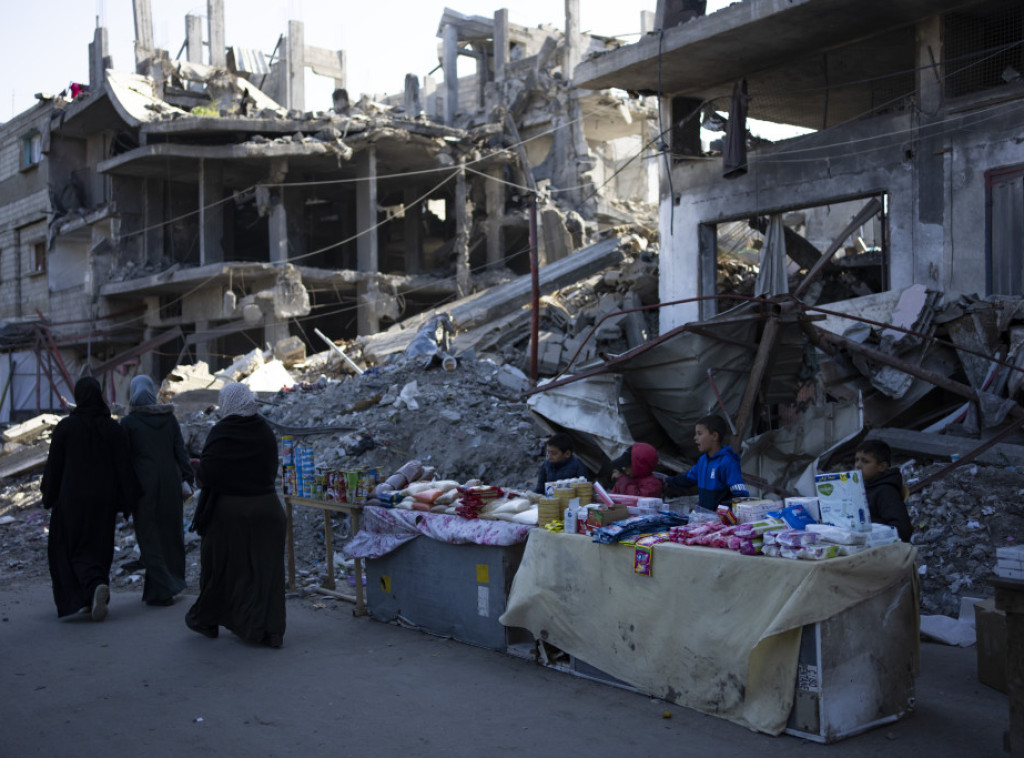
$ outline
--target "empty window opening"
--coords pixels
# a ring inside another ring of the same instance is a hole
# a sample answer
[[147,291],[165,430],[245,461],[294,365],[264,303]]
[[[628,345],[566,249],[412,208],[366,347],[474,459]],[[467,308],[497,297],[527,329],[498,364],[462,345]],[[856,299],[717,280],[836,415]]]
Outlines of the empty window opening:
[[[799,297],[806,304],[823,304],[886,291],[890,286],[887,216],[887,196],[883,195],[797,209],[777,214],[776,220],[767,214],[708,227],[714,234],[702,233],[702,294],[753,296],[757,294],[772,295],[797,292],[810,271],[817,269]],[[731,298],[722,298],[716,301],[704,301],[702,314],[705,318],[728,309],[737,303]],[[780,256],[772,254],[772,240],[781,240],[783,251]],[[781,224],[781,229],[772,229],[773,223]],[[781,263],[781,271],[774,267]]]

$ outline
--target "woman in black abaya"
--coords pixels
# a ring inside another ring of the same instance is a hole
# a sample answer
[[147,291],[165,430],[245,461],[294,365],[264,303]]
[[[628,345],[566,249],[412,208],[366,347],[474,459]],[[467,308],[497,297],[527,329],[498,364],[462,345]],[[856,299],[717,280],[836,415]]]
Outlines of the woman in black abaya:
[[285,592],[284,555],[286,518],[275,488],[277,469],[277,441],[268,424],[257,413],[256,399],[247,386],[235,383],[222,388],[219,398],[221,420],[212,428],[201,455],[197,477],[201,492],[192,527],[201,535],[200,595],[185,617],[189,628],[208,637],[216,637],[220,625],[249,641],[280,648],[285,630]]
[[112,419],[97,379],[86,377],[77,382],[74,389],[75,409],[54,428],[41,487],[44,507],[51,510],[48,540],[48,559],[58,617],[63,617],[88,611],[95,622],[106,618],[109,599],[109,575],[113,557],[115,524],[118,511],[131,514],[138,494],[138,486],[129,462],[127,438],[120,426]]

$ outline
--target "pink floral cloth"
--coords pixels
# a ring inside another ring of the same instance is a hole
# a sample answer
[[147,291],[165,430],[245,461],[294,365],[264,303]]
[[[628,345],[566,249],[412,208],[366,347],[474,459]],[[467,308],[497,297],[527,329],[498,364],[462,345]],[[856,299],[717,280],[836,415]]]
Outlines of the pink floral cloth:
[[360,531],[341,549],[345,556],[351,558],[378,558],[420,535],[451,544],[463,544],[467,543],[496,546],[505,546],[525,542],[533,526],[485,519],[466,519],[458,516],[410,510],[368,506],[363,509],[362,525]]

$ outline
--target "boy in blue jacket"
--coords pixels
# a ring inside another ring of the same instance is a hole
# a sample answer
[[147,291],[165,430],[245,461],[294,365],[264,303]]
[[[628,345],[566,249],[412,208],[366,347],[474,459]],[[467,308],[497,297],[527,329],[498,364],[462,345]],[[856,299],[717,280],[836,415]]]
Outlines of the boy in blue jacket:
[[546,443],[546,459],[539,469],[535,492],[544,494],[546,482],[555,481],[579,477],[590,479],[590,473],[580,459],[574,455],[571,437],[565,433],[558,433],[551,436]]
[[686,473],[666,478],[665,484],[676,489],[698,488],[699,497],[698,506],[714,512],[720,504],[730,504],[734,498],[748,497],[749,493],[742,476],[739,457],[730,446],[722,444],[728,431],[725,421],[718,415],[708,415],[695,422],[694,441],[702,454],[695,465]]

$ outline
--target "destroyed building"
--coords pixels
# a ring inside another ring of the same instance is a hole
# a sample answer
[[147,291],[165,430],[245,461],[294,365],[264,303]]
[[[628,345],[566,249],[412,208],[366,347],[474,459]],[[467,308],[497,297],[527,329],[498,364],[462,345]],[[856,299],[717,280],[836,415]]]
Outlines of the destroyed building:
[[[656,29],[635,43],[587,57],[573,72],[576,87],[599,90],[611,87],[658,96],[666,155],[662,165],[660,229],[661,259],[660,300],[699,299],[662,309],[663,330],[715,314],[728,305],[716,301],[721,230],[726,223],[751,221],[765,229],[776,216],[784,220],[785,256],[780,261],[798,286],[810,271],[826,270],[798,292],[805,303],[829,302],[921,284],[935,290],[1019,296],[1024,288],[1020,265],[1024,154],[1018,129],[1024,97],[1024,11],[1019,3],[996,0],[957,2],[798,0],[781,4],[747,0],[703,16],[693,10],[704,3],[660,1]],[[747,119],[801,127],[803,134],[771,143],[748,134]],[[816,216],[834,217],[831,230],[809,235],[802,227]],[[829,280],[842,278],[846,284],[829,293]]]
[[[579,32],[578,13],[567,13],[567,30],[516,26],[504,9],[490,19],[445,12],[439,31],[445,80],[440,86],[409,76],[402,102],[382,103],[346,92],[344,53],[305,45],[302,23],[292,21],[271,54],[227,45],[222,0],[209,0],[205,39],[203,19],[190,15],[179,55],[154,48],[149,0],[135,0],[136,50],[134,72],[115,67],[108,54],[105,29],[97,28],[90,46],[90,81],[59,95],[39,95],[40,103],[0,128],[3,154],[0,202],[0,382],[7,388],[0,411],[2,421],[60,408],[76,377],[87,371],[102,379],[110,397],[123,400],[129,377],[140,370],[159,377],[181,362],[230,363],[234,356],[296,337],[312,350],[324,349],[315,329],[337,340],[373,334],[409,316],[530,271],[531,225],[542,267],[593,243],[615,225],[653,216],[647,163],[633,159],[649,141],[653,105],[621,95],[576,93],[567,74],[582,54],[617,43]],[[306,67],[335,80],[334,103],[305,103],[302,81]],[[458,56],[474,55],[478,64],[472,76],[458,77]]]

